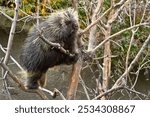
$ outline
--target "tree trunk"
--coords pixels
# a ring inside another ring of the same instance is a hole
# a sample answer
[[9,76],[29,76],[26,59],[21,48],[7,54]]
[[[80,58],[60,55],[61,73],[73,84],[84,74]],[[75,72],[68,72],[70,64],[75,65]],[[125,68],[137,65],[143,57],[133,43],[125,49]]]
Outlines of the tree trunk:
[[[102,86],[104,91],[107,91],[108,89],[110,79],[111,71],[111,52],[110,45],[110,41],[109,41],[105,43],[104,46],[104,53],[103,68],[103,79]],[[111,29],[111,27],[109,27],[106,32],[105,37],[106,40],[110,35]],[[106,97],[101,98],[104,99],[106,99]]]
[[79,77],[82,65],[82,61],[80,60],[78,60],[78,62],[72,66],[72,71],[70,79],[70,82],[67,93],[67,99],[72,100],[76,98],[76,93],[78,85]]

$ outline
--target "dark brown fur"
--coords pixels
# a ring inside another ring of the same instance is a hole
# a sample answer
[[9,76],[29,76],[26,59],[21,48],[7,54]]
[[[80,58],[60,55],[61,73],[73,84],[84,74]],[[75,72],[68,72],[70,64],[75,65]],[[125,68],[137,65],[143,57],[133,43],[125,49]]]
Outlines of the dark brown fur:
[[26,87],[29,89],[36,89],[40,86],[44,87],[45,83],[45,75],[48,69],[54,66],[62,64],[67,64],[69,65],[75,63],[78,59],[78,55],[76,51],[76,45],[77,41],[76,37],[78,29],[78,23],[76,13],[71,9],[67,10],[52,14],[47,20],[41,23],[39,27],[40,31],[42,31],[42,35],[47,39],[52,42],[58,43],[71,53],[76,55],[74,56],[70,56],[63,53],[58,49],[45,43],[39,36],[39,30],[37,30],[37,27],[32,28],[27,38],[20,58],[25,70],[27,74],[27,80]]

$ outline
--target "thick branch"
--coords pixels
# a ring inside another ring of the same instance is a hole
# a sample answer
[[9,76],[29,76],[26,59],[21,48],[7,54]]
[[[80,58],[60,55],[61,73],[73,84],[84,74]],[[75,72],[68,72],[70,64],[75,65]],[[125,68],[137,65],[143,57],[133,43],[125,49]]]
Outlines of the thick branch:
[[72,74],[71,74],[69,87],[67,93],[67,99],[72,100],[70,99],[75,99],[76,95],[77,88],[79,79],[79,77],[82,65],[82,61],[80,60],[79,59],[77,63],[73,65],[72,70]]
[[[92,50],[95,46],[96,44],[96,35],[97,29],[96,31],[97,27],[96,25],[92,27],[90,31],[89,38],[88,51]],[[92,23],[96,21],[97,17],[97,15],[102,5],[103,1],[104,0],[98,0],[98,3],[96,9],[95,9],[93,14],[92,17]]]
[[8,64],[7,63],[9,59],[10,54],[13,42],[14,32],[15,34],[16,25],[18,17],[19,4],[20,2],[19,1],[21,0],[16,0],[16,4],[14,16],[11,28],[9,36],[9,39],[7,47],[7,52],[4,59],[4,64]]

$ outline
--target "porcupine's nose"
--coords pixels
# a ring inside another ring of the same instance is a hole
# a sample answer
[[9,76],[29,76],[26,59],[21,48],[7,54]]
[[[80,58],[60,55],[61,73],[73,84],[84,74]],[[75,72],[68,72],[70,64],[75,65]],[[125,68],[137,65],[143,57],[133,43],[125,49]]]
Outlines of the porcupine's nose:
[[72,27],[75,31],[78,30],[79,27],[78,24],[73,24]]

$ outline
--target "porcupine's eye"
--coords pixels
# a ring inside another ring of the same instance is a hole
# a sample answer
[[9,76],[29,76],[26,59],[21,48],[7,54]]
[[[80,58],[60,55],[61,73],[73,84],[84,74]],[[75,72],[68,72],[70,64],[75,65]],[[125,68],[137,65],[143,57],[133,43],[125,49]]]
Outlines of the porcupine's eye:
[[71,21],[69,20],[65,22],[67,24],[65,25],[70,25],[71,23]]

